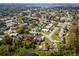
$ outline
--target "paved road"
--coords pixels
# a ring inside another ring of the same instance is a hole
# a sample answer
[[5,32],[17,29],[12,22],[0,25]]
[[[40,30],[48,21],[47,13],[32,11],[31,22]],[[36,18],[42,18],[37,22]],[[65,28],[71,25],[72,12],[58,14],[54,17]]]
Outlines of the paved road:
[[40,33],[50,40],[54,47],[54,49],[58,49],[57,43],[55,41],[52,37],[52,35],[59,29],[55,27],[53,31],[48,35],[47,35],[43,33]]
[[58,29],[56,26],[54,29],[49,35],[51,37]]
[[32,33],[40,33],[44,36],[50,40],[54,47],[54,49],[57,49],[58,51],[58,47],[56,42],[57,41],[53,39],[52,36],[58,29],[56,26],[53,31],[48,35],[42,32],[29,32]]

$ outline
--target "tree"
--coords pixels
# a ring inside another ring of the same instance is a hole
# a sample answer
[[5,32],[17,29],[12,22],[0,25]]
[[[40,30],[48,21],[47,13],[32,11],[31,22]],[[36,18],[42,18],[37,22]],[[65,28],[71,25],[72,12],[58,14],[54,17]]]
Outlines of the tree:
[[12,43],[12,49],[14,50],[18,48],[19,46],[19,39],[15,38],[13,38]]
[[32,40],[32,36],[33,35],[29,34],[29,31],[27,34],[27,31],[24,35],[24,40],[28,40],[31,41]]
[[4,44],[8,44],[11,45],[12,43],[12,39],[9,35],[5,35],[3,38],[3,42]]
[[15,54],[13,55],[21,56],[25,54],[26,52],[26,48],[18,48],[15,52]]
[[76,50],[77,48],[76,47],[78,43],[77,42],[77,37],[76,32],[77,26],[76,21],[73,21],[71,26],[69,30],[65,36],[65,46],[66,50],[64,50],[64,52],[67,56],[66,52],[67,53],[70,55],[76,55]]
[[26,48],[31,48],[32,46],[32,42],[27,40],[24,40],[23,42],[23,46]]
[[10,55],[8,46],[5,45],[1,45],[0,48],[0,56],[5,56]]
[[0,47],[3,43],[2,40],[0,40]]
[[75,48],[76,35],[75,33],[70,33],[72,32],[68,33],[65,37],[65,44],[66,42],[65,46],[68,50],[69,48],[70,50]]

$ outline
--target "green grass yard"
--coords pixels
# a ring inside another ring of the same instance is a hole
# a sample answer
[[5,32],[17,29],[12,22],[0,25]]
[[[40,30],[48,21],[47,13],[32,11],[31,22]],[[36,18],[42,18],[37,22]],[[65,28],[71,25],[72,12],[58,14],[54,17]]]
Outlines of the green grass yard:
[[51,33],[49,32],[43,32],[42,30],[42,33],[49,35]]

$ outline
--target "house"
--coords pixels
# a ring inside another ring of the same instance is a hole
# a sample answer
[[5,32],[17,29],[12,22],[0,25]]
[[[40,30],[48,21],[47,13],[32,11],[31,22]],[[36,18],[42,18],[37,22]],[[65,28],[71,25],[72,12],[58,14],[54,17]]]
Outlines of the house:
[[50,30],[48,29],[42,29],[42,31],[47,32]]
[[46,26],[47,29],[51,28],[53,25],[54,24],[50,24]]
[[22,15],[27,15],[31,14],[31,10],[28,9],[28,10],[23,11],[19,14]]
[[13,20],[7,20],[6,22],[6,26],[9,27],[13,26],[14,22],[11,21]]
[[79,13],[78,12],[77,17],[79,17]]
[[51,23],[47,25],[46,28],[47,29],[42,29],[42,31],[46,32],[51,31],[49,30],[53,28],[53,24]]
[[64,32],[67,31],[68,22],[64,22],[63,27],[62,25],[62,29]]
[[39,27],[36,27],[32,29],[33,32],[37,32],[38,28]]
[[41,36],[42,40],[44,40],[45,36]]
[[48,43],[44,42],[43,41],[39,47],[40,49],[45,50],[49,50],[49,46]]
[[16,33],[16,30],[12,30],[11,26],[10,29],[3,32],[8,34],[15,33]]
[[60,32],[58,36],[60,41],[63,41],[64,32]]
[[12,33],[8,35],[12,36],[15,36],[16,37],[18,33]]
[[64,16],[60,18],[60,21],[65,21],[66,17],[65,18]]
[[55,20],[59,21],[60,20],[60,16],[56,16],[55,19]]
[[58,23],[58,25],[56,26],[60,27],[64,24],[62,23]]
[[60,16],[56,16],[56,19],[60,19]]
[[24,37],[24,35],[22,34],[17,34],[17,38],[23,39]]
[[0,18],[2,18],[2,13],[0,13]]
[[33,40],[33,42],[41,42],[42,40],[42,38],[40,37],[35,37]]

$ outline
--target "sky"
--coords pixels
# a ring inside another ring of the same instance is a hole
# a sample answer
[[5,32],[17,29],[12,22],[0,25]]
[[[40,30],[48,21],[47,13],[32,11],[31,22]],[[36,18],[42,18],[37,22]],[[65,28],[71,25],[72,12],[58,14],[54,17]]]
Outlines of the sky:
[[0,0],[0,3],[79,3],[79,0]]

